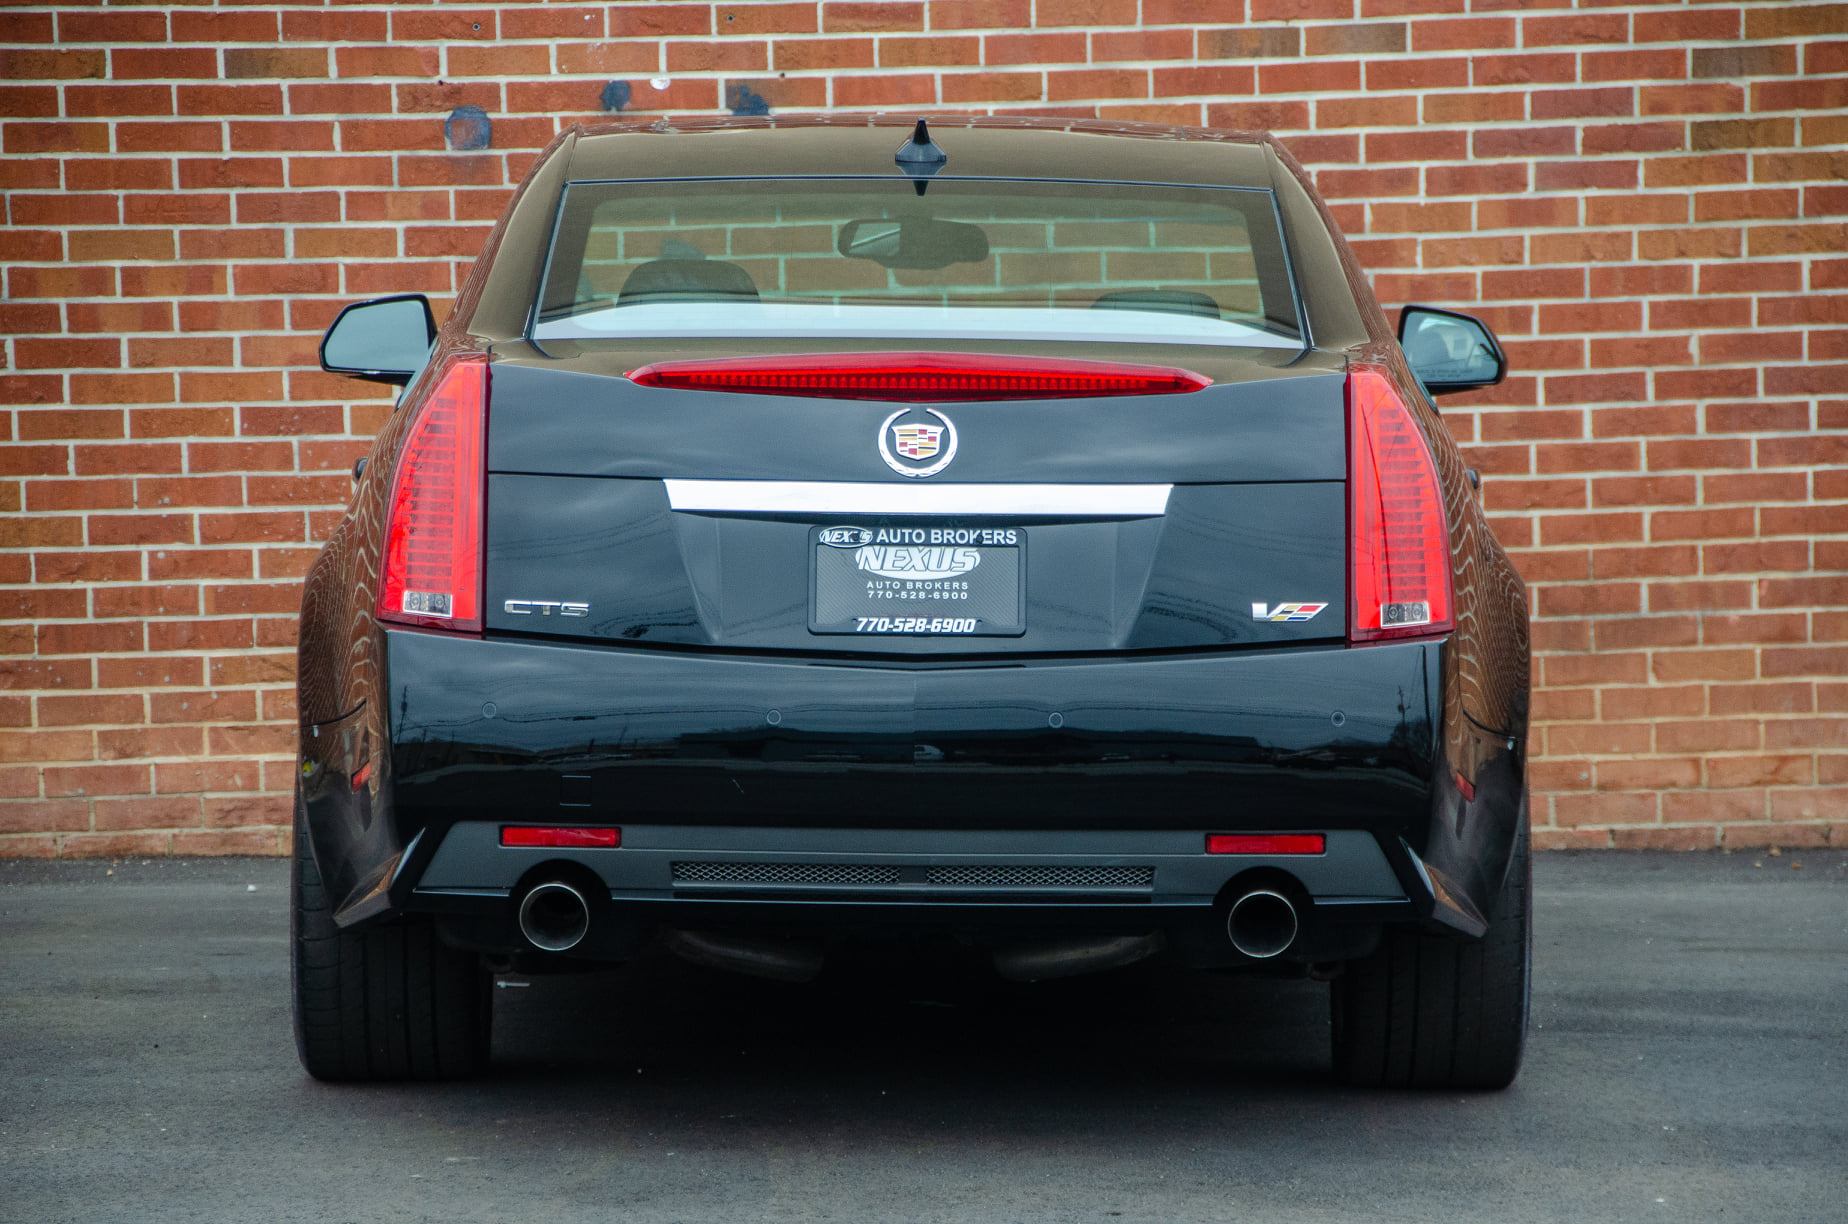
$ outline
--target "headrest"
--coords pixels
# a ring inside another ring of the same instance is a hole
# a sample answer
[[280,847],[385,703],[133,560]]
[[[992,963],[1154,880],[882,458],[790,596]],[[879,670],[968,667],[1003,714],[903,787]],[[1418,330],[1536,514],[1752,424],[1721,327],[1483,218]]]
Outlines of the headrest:
[[700,301],[731,298],[758,299],[758,291],[749,274],[741,266],[722,260],[700,259],[658,259],[637,266],[626,279],[617,298],[619,305],[647,302]]

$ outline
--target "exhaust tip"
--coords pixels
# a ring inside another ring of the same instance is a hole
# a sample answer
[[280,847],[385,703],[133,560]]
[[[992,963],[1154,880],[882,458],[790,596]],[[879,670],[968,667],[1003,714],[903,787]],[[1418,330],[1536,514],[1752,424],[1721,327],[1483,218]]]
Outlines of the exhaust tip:
[[1269,959],[1281,955],[1293,942],[1300,928],[1294,904],[1281,893],[1266,889],[1259,889],[1243,894],[1232,904],[1227,919],[1228,938],[1239,952],[1253,959]]
[[534,886],[526,892],[519,906],[518,923],[523,937],[537,949],[549,952],[565,952],[577,946],[589,931],[589,910],[585,898],[576,888],[560,881],[547,881]]

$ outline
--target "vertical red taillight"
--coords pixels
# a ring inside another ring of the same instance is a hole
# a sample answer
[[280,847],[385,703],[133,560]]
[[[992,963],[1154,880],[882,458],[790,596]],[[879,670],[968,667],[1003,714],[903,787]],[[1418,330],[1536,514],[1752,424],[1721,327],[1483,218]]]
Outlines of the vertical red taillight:
[[1378,366],[1354,365],[1348,376],[1350,585],[1349,639],[1356,642],[1435,634],[1451,630],[1453,623],[1449,536],[1441,489],[1432,454],[1413,416],[1388,373]]
[[384,555],[378,591],[377,617],[395,623],[475,632],[481,631],[482,542],[485,430],[489,380],[486,358],[471,356],[454,359],[436,374],[436,384],[419,409],[402,446],[387,503]]

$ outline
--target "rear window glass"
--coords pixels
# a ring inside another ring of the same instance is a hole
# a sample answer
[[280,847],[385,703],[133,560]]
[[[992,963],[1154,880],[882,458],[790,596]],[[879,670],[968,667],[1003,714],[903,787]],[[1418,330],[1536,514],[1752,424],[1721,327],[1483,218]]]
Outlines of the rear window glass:
[[937,176],[920,195],[912,180],[895,178],[716,179],[572,183],[565,192],[533,332],[535,339],[797,337],[1114,341],[1296,348],[1301,344],[1298,308],[1271,193],[1266,190],[1092,182],[1021,181]]

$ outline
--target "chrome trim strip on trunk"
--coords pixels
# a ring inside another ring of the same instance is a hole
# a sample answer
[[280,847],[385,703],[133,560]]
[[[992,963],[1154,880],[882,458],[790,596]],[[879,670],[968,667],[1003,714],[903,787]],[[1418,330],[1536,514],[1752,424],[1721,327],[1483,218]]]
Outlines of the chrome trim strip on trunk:
[[670,506],[673,510],[736,513],[804,513],[907,515],[1033,515],[1102,518],[1149,517],[1164,515],[1172,484],[943,484],[665,479]]

